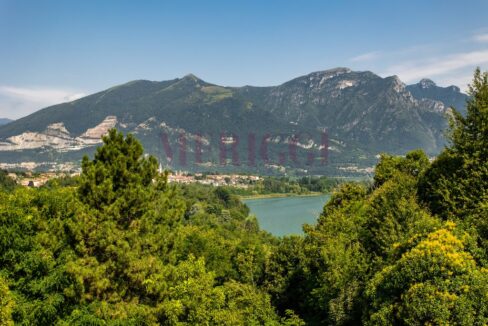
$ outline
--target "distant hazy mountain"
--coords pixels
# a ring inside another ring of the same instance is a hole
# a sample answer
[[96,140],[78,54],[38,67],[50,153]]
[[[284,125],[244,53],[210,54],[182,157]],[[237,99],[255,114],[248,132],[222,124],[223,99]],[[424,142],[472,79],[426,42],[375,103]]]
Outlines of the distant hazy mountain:
[[[400,154],[415,148],[422,148],[431,154],[437,154],[444,144],[443,132],[447,126],[446,118],[450,101],[440,99],[437,92],[423,93],[415,85],[405,86],[396,76],[383,78],[371,72],[355,72],[343,67],[330,70],[315,72],[274,87],[224,87],[208,83],[192,75],[172,80],[159,82],[143,80],[133,81],[71,102],[49,107],[0,128],[0,162],[35,161],[76,161],[84,154],[93,152],[93,148],[100,143],[99,139],[111,126],[135,134],[143,143],[148,153],[154,154],[166,165],[174,169],[215,171],[231,170],[269,172],[278,171],[347,174],[372,165],[378,153],[385,151]],[[328,146],[328,165],[316,164],[320,155],[324,154],[323,146]],[[239,166],[225,165],[232,156],[234,144]],[[291,162],[291,145],[298,150],[298,160]],[[179,153],[178,148],[185,148],[186,156]],[[325,143],[323,135],[324,131],[329,135]],[[221,156],[224,148],[228,161]],[[292,135],[301,135],[298,139]]]
[[5,118],[0,118],[0,125],[4,125],[12,121],[13,121],[13,120]]
[[420,99],[424,98],[434,100],[440,101],[447,107],[452,107],[461,112],[462,113],[466,113],[466,103],[468,96],[460,91],[459,87],[456,86],[442,87],[437,86],[432,80],[428,79],[422,79],[419,83],[407,86],[406,88],[415,98]]

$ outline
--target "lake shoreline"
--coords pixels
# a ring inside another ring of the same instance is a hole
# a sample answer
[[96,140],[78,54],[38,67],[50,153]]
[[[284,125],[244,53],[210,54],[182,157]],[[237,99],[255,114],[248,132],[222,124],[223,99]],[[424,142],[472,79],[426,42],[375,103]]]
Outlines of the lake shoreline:
[[331,194],[322,194],[318,196],[311,196],[307,193],[308,197],[303,195],[299,196],[276,197],[256,199],[247,199],[242,201],[250,208],[250,214],[255,216],[258,222],[260,229],[264,230],[278,237],[290,235],[299,235],[303,234],[303,225],[308,224],[312,225],[317,223],[320,215],[323,211],[323,207],[330,200]]
[[312,197],[326,195],[329,193],[316,192],[312,192],[310,193],[303,194],[289,193],[276,193],[268,194],[246,195],[240,195],[238,196],[240,200],[247,200],[262,199],[279,198],[300,197]]

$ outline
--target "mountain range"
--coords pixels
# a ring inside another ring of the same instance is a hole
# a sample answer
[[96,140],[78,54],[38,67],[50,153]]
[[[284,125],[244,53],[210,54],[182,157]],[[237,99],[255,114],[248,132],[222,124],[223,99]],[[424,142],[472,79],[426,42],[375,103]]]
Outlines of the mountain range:
[[3,125],[4,125],[11,122],[12,120],[5,118],[0,118],[0,126]]
[[383,78],[369,71],[355,71],[345,68],[336,68],[330,70],[315,72],[294,79],[277,86],[265,87],[225,87],[206,82],[191,74],[173,80],[159,81],[137,80],[90,95],[72,102],[51,106],[0,127],[0,162],[11,163],[31,161],[42,164],[78,162],[82,155],[91,153],[100,143],[100,137],[113,127],[135,134],[142,142],[147,152],[156,156],[165,167],[193,171],[244,171],[266,173],[307,173],[344,175],[369,173],[380,152],[403,154],[411,149],[421,148],[431,155],[436,155],[443,147],[446,141],[444,136],[451,105],[463,112],[467,97],[456,86],[440,87],[425,78],[417,84],[407,86],[396,76]]

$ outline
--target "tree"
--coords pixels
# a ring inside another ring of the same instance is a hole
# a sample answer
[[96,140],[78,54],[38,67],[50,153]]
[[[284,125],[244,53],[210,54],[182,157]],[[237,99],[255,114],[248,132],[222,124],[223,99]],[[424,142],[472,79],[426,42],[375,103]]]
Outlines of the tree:
[[395,175],[395,174],[402,173],[415,177],[421,175],[429,166],[429,162],[428,158],[422,150],[415,150],[406,154],[405,158],[385,154],[381,154],[380,160],[375,169],[374,183],[376,187],[380,186]]
[[158,179],[158,167],[156,159],[151,156],[147,158],[143,156],[143,149],[141,144],[130,134],[125,137],[115,129],[111,129],[107,136],[103,137],[104,146],[98,148],[92,161],[86,156],[83,158],[81,179],[78,191],[80,200],[91,207],[101,211],[105,211],[122,223],[129,224],[132,220],[142,216],[144,208],[151,201],[153,181]]
[[263,287],[271,296],[273,303],[281,313],[285,312],[290,309],[304,316],[307,310],[307,299],[309,292],[306,275],[307,263],[303,237],[299,236],[283,237],[266,262],[265,278]]
[[4,278],[0,277],[0,326],[13,326],[14,324],[12,318],[12,310],[14,303],[7,284]]
[[17,185],[15,181],[11,178],[9,176],[7,172],[8,171],[0,170],[0,190],[4,190],[9,191],[13,190],[16,186]]
[[421,198],[429,207],[432,212],[446,219],[451,218],[463,219],[479,207],[479,205],[488,201],[488,72],[481,73],[478,67],[475,72],[473,80],[469,88],[470,98],[467,103],[467,114],[465,118],[454,109],[450,133],[451,146],[445,149],[426,172],[419,184],[419,194]]
[[205,324],[222,325],[278,325],[280,321],[271,304],[269,296],[249,284],[241,284],[232,280],[220,286],[215,286],[214,274],[205,270],[205,263],[203,259],[196,259],[190,256],[188,261],[183,262],[171,270],[168,279],[170,283],[168,290],[168,296],[160,303],[158,308],[162,321],[169,325],[201,325]]
[[[78,199],[84,205],[78,205],[75,216],[65,222],[67,241],[72,247],[77,257],[66,264],[66,272],[76,280],[74,287],[81,301],[88,303],[93,307],[101,303],[111,302],[105,309],[106,318],[113,318],[118,314],[120,309],[126,309],[124,315],[128,318],[153,314],[151,307],[155,304],[147,290],[145,280],[156,275],[164,275],[164,263],[170,260],[169,253],[172,243],[171,228],[178,224],[184,214],[185,206],[175,189],[166,186],[165,180],[159,180],[156,161],[153,157],[144,158],[142,146],[131,134],[125,137],[115,130],[111,130],[103,139],[104,145],[99,147],[92,162],[85,156],[78,192]],[[145,299],[146,305],[134,305],[133,297]]]
[[366,292],[370,307],[365,317],[365,323],[369,325],[445,325],[449,324],[464,325],[485,325],[488,321],[488,270],[477,265],[475,259],[466,249],[464,240],[456,235],[455,223],[447,222],[445,227],[431,233],[421,240],[415,237],[404,243],[403,247],[396,248],[401,255],[399,259],[376,274],[368,284]]
[[[366,210],[367,218],[364,226],[365,230],[363,240],[368,252],[374,254],[377,260],[381,261],[393,259],[392,254],[395,250],[395,246],[407,240],[416,234],[425,234],[431,231],[440,224],[439,220],[431,216],[417,201],[417,178],[411,175],[412,168],[405,173],[401,166],[398,170],[390,171],[391,175],[369,196]],[[403,161],[412,167],[408,159],[404,159],[400,158],[400,162]],[[382,166],[383,162],[381,160],[378,166]]]
[[18,188],[4,197],[0,195],[0,273],[8,278],[10,290],[14,293],[16,303],[11,314],[15,323],[43,325],[53,325],[68,311],[72,308],[73,301],[72,280],[66,272],[65,267],[66,262],[74,255],[65,240],[63,220],[71,220],[73,211],[70,207],[74,198],[72,189],[52,189],[54,190]]
[[325,205],[324,210],[316,225],[303,227],[305,232],[303,261],[299,264],[299,268],[294,275],[305,278],[301,285],[305,290],[304,298],[298,298],[304,303],[296,309],[306,321],[312,324],[327,324],[334,325],[355,324],[359,322],[361,317],[361,308],[363,304],[361,294],[368,275],[369,255],[362,244],[362,236],[366,219],[365,211],[367,191],[363,185],[351,183],[342,185],[332,196],[330,202]]

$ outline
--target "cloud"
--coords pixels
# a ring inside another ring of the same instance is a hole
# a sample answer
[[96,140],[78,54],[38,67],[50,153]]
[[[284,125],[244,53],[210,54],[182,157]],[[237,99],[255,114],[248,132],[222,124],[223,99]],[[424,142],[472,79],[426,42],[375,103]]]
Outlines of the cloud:
[[395,49],[379,49],[375,51],[364,53],[348,60],[356,64],[357,68],[379,72],[381,76],[398,75],[405,83],[417,82],[423,78],[434,79],[439,85],[448,86],[454,84],[465,90],[467,85],[472,79],[474,69],[478,66],[484,70],[488,69],[488,29],[481,29],[468,34],[464,38],[454,39],[449,42],[439,42],[435,41],[427,44],[421,44]]
[[378,59],[381,55],[379,51],[371,51],[373,52],[368,52],[357,56],[350,59],[350,61],[355,62],[361,62],[370,61]]
[[474,70],[475,66],[480,66],[484,64],[488,64],[488,49],[479,50],[464,52],[418,61],[413,61],[398,65],[394,65],[388,68],[384,75],[398,75],[403,81],[408,82],[417,81],[422,78],[430,78],[438,76],[444,76],[459,72],[460,70],[467,69]]
[[478,43],[484,43],[488,42],[488,33],[484,33],[486,34],[477,34],[472,37],[472,40]]
[[465,92],[466,93],[468,89],[468,84],[472,83],[473,77],[473,70],[466,69],[466,71],[462,71],[458,73],[445,75],[436,79],[436,82],[443,86],[454,85],[460,87],[461,91]]
[[6,96],[15,98],[31,102],[42,103],[48,103],[53,104],[65,102],[72,101],[86,95],[83,93],[74,93],[71,91],[57,89],[35,88],[24,88],[5,86],[0,86],[0,94]]
[[80,98],[87,95],[83,92],[64,89],[50,88],[36,88],[5,86],[0,86],[0,117],[14,118],[15,119],[29,114],[35,111],[48,106],[65,102],[69,102]]

